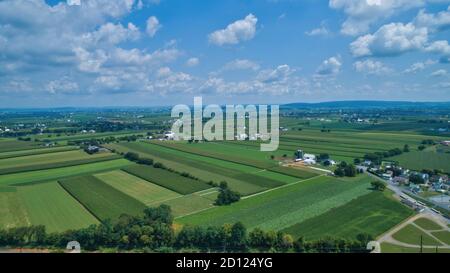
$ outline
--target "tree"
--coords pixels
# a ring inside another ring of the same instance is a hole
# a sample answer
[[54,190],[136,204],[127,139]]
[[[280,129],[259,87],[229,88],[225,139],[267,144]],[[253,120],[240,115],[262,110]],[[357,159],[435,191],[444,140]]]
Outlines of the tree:
[[372,181],[371,184],[373,189],[375,190],[384,191],[386,187],[385,183],[382,182],[377,180],[378,181]]
[[239,201],[241,196],[240,193],[233,191],[230,189],[225,181],[224,181],[220,183],[219,188],[220,186],[219,193],[219,194],[215,202],[215,204],[219,206],[232,204],[233,203]]
[[233,249],[238,250],[240,250],[245,249],[247,241],[247,232],[245,227],[241,222],[237,222],[232,226],[231,231],[230,245]]
[[403,150],[403,152],[410,152],[409,145],[407,144],[405,144]]
[[335,175],[339,177],[341,177],[345,176],[345,174],[344,169],[339,167],[340,168],[337,168],[334,172]]
[[422,176],[421,176],[417,174],[414,174],[409,176],[409,181],[414,184],[423,184],[425,182]]
[[344,172],[345,176],[351,177],[355,177],[357,173],[356,170],[355,166],[351,164],[349,165],[348,165],[344,168]]
[[423,145],[419,145],[421,146],[418,146],[418,150],[421,151],[422,151],[427,147]]
[[137,153],[131,152],[127,152],[124,157],[129,160],[135,162],[139,160],[139,155]]

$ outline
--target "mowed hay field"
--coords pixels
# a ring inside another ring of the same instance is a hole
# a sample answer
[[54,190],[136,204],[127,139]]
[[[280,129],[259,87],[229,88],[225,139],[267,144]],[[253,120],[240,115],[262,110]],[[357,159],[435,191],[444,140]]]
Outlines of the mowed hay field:
[[182,196],[180,194],[144,180],[119,170],[93,175],[105,183],[113,187],[118,190],[123,192],[130,196],[147,205],[153,204],[171,199]]
[[34,184],[54,180],[61,178],[79,175],[84,174],[100,172],[104,172],[109,170],[113,170],[133,164],[129,161],[124,159],[116,159],[118,160],[113,160],[102,162],[93,163],[74,166],[46,170],[34,171],[10,174],[4,175],[0,175],[0,186],[11,185],[17,185]]
[[124,193],[108,185],[97,178],[88,175],[84,176],[70,178],[59,181],[60,185],[72,195],[77,200],[95,216],[102,221],[109,219],[113,221],[123,214],[134,215],[138,215],[142,213],[146,207],[144,204]]
[[26,226],[30,226],[30,221],[23,201],[17,192],[16,188],[12,187],[7,188],[0,188],[0,229],[4,229],[16,227]]
[[48,232],[58,232],[73,229],[78,229],[88,227],[89,225],[99,223],[97,219],[92,215],[79,203],[73,198],[56,182],[51,182],[30,186],[18,187],[17,191],[27,211],[27,214],[32,225],[45,225]]
[[387,231],[414,214],[414,212],[391,197],[392,192],[388,191],[384,192],[375,191],[359,197],[341,206],[333,208],[327,212],[282,230],[296,238],[303,237],[307,239],[317,239],[325,236],[329,236],[342,238],[355,239],[357,235],[362,233],[369,234],[376,237]]
[[371,179],[366,176],[350,179],[337,179],[332,177],[320,176],[265,192],[242,200],[229,206],[217,207],[190,216],[178,218],[177,222],[181,224],[214,225],[221,225],[227,223],[234,223],[240,221],[249,228],[253,228],[258,227],[267,230],[281,230],[298,223],[322,214],[335,207],[343,205],[350,201],[371,191],[369,188]]
[[174,173],[164,169],[156,168],[150,166],[138,165],[132,165],[127,167],[123,168],[124,171],[135,176],[139,177],[143,179],[161,186],[168,189],[184,195],[207,189],[211,187],[204,182],[181,176],[180,174]]
[[74,151],[68,151],[34,155],[17,157],[0,160],[0,174],[17,173],[21,172],[45,169],[49,169],[74,165],[78,165],[92,162],[116,159],[119,157],[111,153],[101,153],[90,155],[80,150],[76,150]]

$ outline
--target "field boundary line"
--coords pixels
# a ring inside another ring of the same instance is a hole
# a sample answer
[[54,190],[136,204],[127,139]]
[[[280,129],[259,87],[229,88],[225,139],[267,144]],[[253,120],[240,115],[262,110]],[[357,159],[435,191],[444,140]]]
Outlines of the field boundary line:
[[304,182],[317,178],[324,176],[326,175],[324,174],[316,176],[314,176],[314,177],[302,180],[301,180],[294,182],[281,186],[257,193],[243,197],[242,198],[242,199],[246,199],[257,196],[263,194],[279,189],[291,186],[298,184],[302,182]]

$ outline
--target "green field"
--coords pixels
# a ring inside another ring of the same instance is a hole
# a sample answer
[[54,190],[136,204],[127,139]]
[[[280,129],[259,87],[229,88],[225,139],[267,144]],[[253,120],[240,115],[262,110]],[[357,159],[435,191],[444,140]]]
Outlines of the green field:
[[32,225],[45,225],[48,232],[57,232],[72,229],[77,229],[84,228],[92,224],[96,224],[98,223],[97,219],[93,216],[79,203],[74,199],[57,183],[53,182],[54,183],[48,183],[30,186],[18,187],[18,193],[22,199],[28,213],[29,218]]
[[450,231],[446,230],[444,231],[438,231],[432,232],[432,235],[439,239],[442,242],[446,244],[450,245]]
[[[420,253],[420,248],[416,248],[404,247],[384,242],[384,243],[381,244],[381,252],[384,253]],[[423,252],[421,253],[437,253],[435,252],[442,253],[450,253],[450,249],[446,249],[440,248],[436,249],[435,247],[431,248],[423,248]]]
[[17,157],[33,155],[53,153],[67,151],[76,150],[79,148],[72,146],[60,146],[62,147],[43,148],[27,150],[21,150],[17,151],[7,152],[0,153],[0,159],[3,159]]
[[447,173],[450,173],[450,153],[437,152],[435,147],[431,147],[427,149],[422,151],[412,151],[408,153],[404,153],[401,155],[389,158],[392,160],[398,161],[400,165],[410,169],[422,171],[421,170],[425,169],[437,169],[442,170]]
[[158,206],[162,204],[165,204],[171,207],[174,217],[181,217],[187,215],[193,214],[200,211],[213,207],[214,202],[217,197],[217,191],[207,191],[203,193],[196,193],[188,195],[158,203],[153,204],[152,206]]
[[374,238],[382,234],[395,226],[413,214],[414,212],[401,204],[390,197],[391,192],[371,192],[347,203],[347,204],[334,208],[323,214],[287,228],[283,231],[297,238],[302,236],[308,239],[316,239],[328,236],[355,239],[358,234],[364,233],[372,235]]
[[137,165],[134,165],[123,168],[124,171],[138,177],[161,186],[168,189],[184,195],[203,190],[207,189],[211,187],[205,183],[190,178],[184,177],[176,173],[171,172],[163,169],[155,168],[149,166]]
[[42,148],[39,143],[37,143],[29,141],[21,141],[9,139],[1,141],[0,142],[0,153],[15,151],[26,150],[37,148]]
[[137,215],[142,213],[146,207],[144,204],[124,193],[110,186],[98,179],[92,176],[81,176],[65,179],[59,181],[60,185],[94,215],[102,221],[109,219],[113,221],[117,219],[121,214]]
[[118,170],[105,173],[96,174],[94,176],[111,186],[118,190],[123,192],[148,206],[149,205],[181,196],[180,194],[146,181],[122,171]]
[[0,193],[0,228],[10,228],[17,227],[26,226],[30,225],[30,221],[25,207],[23,201],[17,192],[16,188],[10,188],[7,190],[1,190]]
[[40,170],[58,168],[97,162],[118,159],[119,156],[109,153],[101,153],[90,155],[80,150],[59,152],[48,154],[43,154],[27,156],[4,159],[0,160],[0,175],[23,172]]
[[441,230],[443,227],[435,222],[427,218],[420,218],[414,221],[414,223],[420,227],[426,230],[430,231],[437,230]]
[[421,240],[421,236],[423,240],[423,245],[434,246],[440,246],[441,244],[433,238],[418,228],[411,224],[409,224],[403,228],[392,235],[393,238],[398,241],[401,242],[413,245],[420,245]]
[[80,165],[68,167],[45,170],[37,171],[26,172],[4,175],[0,175],[0,186],[5,185],[17,185],[32,184],[49,181],[55,180],[61,178],[73,176],[90,173],[102,172],[116,169],[127,166],[133,164],[127,160],[123,159],[118,159],[109,161],[87,164]]
[[[130,151],[139,153],[143,157],[149,157],[173,169],[185,171],[205,181],[214,181],[218,183],[222,181],[226,181],[232,189],[237,191],[244,195],[248,195],[271,188],[298,181],[300,177],[285,175],[277,172],[269,171],[253,167],[222,160],[176,150],[144,142],[131,143],[111,144],[107,147],[123,152]],[[297,171],[296,174],[302,177],[310,177],[317,174],[311,174],[306,171]]]
[[353,199],[366,194],[370,192],[369,186],[371,179],[366,176],[350,179],[338,179],[330,177],[323,176],[275,189],[271,191],[247,198],[229,206],[218,207],[203,212],[178,219],[177,221],[182,224],[215,225],[220,225],[240,221],[250,228],[258,227],[268,230],[281,230],[298,223],[322,214],[335,207],[343,205]]

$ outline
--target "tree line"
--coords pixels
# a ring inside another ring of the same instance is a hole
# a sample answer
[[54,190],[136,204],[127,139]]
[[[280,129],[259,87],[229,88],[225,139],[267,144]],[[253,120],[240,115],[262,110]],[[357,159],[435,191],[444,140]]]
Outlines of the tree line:
[[341,239],[330,237],[309,241],[302,237],[296,240],[289,235],[282,232],[270,231],[264,231],[258,228],[248,231],[242,223],[228,224],[221,226],[194,226],[186,225],[179,232],[175,232],[173,225],[173,218],[170,207],[164,204],[158,207],[145,209],[141,216],[122,215],[114,222],[106,221],[98,225],[92,225],[87,228],[56,233],[47,233],[44,226],[35,226],[15,228],[0,231],[0,247],[34,247],[64,249],[69,241],[78,241],[83,250],[92,251],[105,250],[151,252],[267,252],[298,252],[329,253],[367,252],[366,247],[367,243],[373,239],[370,235],[361,234],[357,236],[355,240]]

